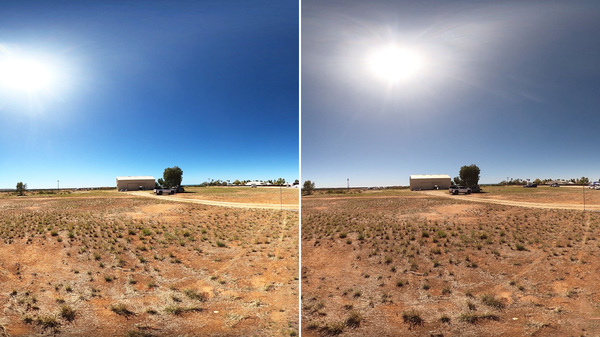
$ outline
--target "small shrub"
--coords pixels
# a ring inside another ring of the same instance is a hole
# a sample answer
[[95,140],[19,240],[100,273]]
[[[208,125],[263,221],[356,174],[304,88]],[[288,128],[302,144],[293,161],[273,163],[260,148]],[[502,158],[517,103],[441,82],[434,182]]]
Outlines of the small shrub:
[[207,300],[208,296],[206,293],[195,291],[197,290],[191,289],[186,289],[183,291],[186,296],[191,299],[196,300],[203,302]]
[[460,316],[460,320],[464,322],[468,322],[469,323],[474,324],[482,320],[488,320],[499,321],[500,317],[496,315],[490,314],[485,314],[481,315],[471,312],[467,313],[465,313]]
[[402,316],[403,320],[403,322],[409,324],[409,329],[410,329],[416,326],[421,326],[425,323],[424,322],[420,315],[417,311],[413,310],[411,310],[407,312],[403,312]]
[[125,304],[119,303],[121,304],[111,305],[110,310],[119,315],[127,317],[135,315],[135,313],[129,310]]
[[320,328],[321,333],[324,335],[338,335],[342,333],[344,329],[345,325],[345,322],[338,322],[334,323],[330,323]]
[[52,329],[56,332],[60,326],[60,322],[58,320],[55,316],[41,316],[37,318],[36,323],[42,327],[42,329]]
[[359,327],[362,320],[362,316],[357,312],[356,311],[352,311],[349,315],[345,322],[345,325],[351,328],[355,328]]
[[203,310],[202,308],[198,307],[189,307],[173,306],[169,306],[164,309],[167,314],[176,315],[180,315],[187,312],[198,312]]
[[498,309],[502,309],[506,306],[500,300],[495,298],[493,295],[488,294],[484,294],[481,298],[482,303],[483,303],[488,306]]
[[60,316],[64,319],[69,322],[72,322],[76,317],[76,313],[74,309],[67,305],[62,305],[60,311]]

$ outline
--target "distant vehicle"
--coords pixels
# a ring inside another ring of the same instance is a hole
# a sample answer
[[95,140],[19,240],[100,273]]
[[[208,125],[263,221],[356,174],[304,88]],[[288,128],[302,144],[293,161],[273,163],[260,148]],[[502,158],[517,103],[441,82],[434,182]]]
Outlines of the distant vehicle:
[[181,186],[177,186],[179,187],[175,188],[175,192],[177,193],[181,193],[185,192],[184,188]]
[[175,189],[168,189],[162,188],[158,188],[153,190],[154,192],[154,194],[159,195],[167,194],[171,195],[175,193]]
[[537,186],[537,184],[533,183],[527,183],[529,184],[522,186],[525,188],[536,188]]
[[458,195],[459,193],[470,194],[471,194],[472,190],[469,188],[462,186],[451,186],[449,189],[449,193],[454,195]]
[[471,192],[474,193],[480,193],[482,191],[480,187],[481,186],[476,185],[476,186],[471,187]]
[[560,187],[560,185],[556,183],[554,183],[549,186],[551,187]]
[[591,183],[590,182],[589,187],[591,189],[600,189],[600,182],[596,181]]

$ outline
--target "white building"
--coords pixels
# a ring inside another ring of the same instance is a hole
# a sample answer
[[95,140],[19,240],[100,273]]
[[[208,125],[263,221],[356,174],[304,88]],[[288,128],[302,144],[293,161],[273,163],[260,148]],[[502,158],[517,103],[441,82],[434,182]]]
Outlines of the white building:
[[451,185],[451,179],[449,175],[410,175],[410,189],[414,191],[415,190],[432,190],[436,188],[441,189],[448,189]]
[[154,189],[155,185],[155,181],[154,177],[150,176],[127,176],[123,177],[116,177],[117,189],[119,191],[126,190],[130,191],[143,190],[150,190]]

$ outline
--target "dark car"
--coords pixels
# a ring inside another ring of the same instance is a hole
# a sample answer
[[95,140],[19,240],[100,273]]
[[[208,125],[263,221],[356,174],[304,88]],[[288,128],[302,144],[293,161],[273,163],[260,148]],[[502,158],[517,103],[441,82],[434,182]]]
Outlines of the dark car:
[[537,187],[537,184],[533,183],[528,184],[523,186],[525,188],[533,188]]

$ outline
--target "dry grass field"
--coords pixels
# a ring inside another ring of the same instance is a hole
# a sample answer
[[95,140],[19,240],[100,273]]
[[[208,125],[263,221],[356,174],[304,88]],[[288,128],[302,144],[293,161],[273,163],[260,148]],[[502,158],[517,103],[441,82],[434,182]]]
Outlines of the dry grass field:
[[[445,196],[399,190],[353,191],[341,194],[323,192],[302,199],[302,310],[302,336],[600,336],[600,285],[597,281],[600,264],[600,213],[571,210],[531,208],[476,202]],[[467,197],[564,204],[582,200],[582,189],[540,187],[536,190],[517,187],[497,188],[486,188],[486,193]],[[600,205],[600,191],[586,191],[589,204]]]
[[0,293],[0,336],[249,336],[292,336],[298,334],[298,212],[228,208],[135,197],[110,191],[74,193],[40,197],[33,195],[22,197],[3,196],[0,200]]
[[299,188],[259,187],[255,188],[245,187],[187,187],[185,192],[177,195],[186,198],[193,198],[220,201],[248,203],[280,204],[280,202],[284,204],[299,205]]

